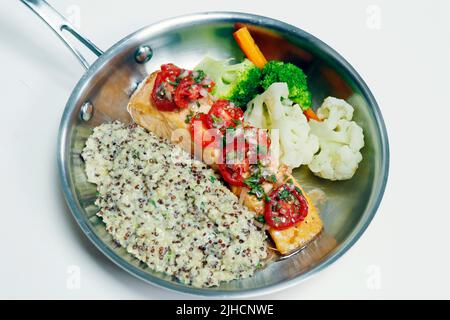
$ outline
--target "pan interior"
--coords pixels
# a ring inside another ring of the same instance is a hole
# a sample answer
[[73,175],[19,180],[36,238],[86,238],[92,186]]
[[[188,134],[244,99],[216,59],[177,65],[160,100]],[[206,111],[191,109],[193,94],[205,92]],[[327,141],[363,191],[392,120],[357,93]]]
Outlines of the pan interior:
[[[331,262],[353,242],[371,219],[381,198],[387,173],[385,133],[378,110],[368,91],[355,73],[334,52],[321,42],[302,31],[274,21],[264,22],[251,16],[219,16],[199,19],[189,18],[148,27],[128,37],[111,48],[83,77],[68,102],[62,124],[60,143],[62,178],[69,206],[83,229],[99,248],[114,261],[132,273],[152,283],[172,289],[196,294],[215,295],[231,295],[246,292],[267,290],[296,282]],[[80,155],[86,140],[96,125],[116,119],[126,123],[131,121],[125,108],[130,95],[143,78],[164,63],[171,62],[190,69],[206,55],[219,58],[243,57],[232,36],[236,21],[246,23],[252,30],[255,39],[269,59],[278,59],[292,62],[302,67],[308,76],[316,109],[325,97],[332,96],[345,99],[355,107],[355,119],[363,127],[365,135],[365,146],[362,151],[364,159],[353,179],[345,182],[330,182],[315,177],[305,168],[295,170],[295,175],[307,191],[323,191],[326,195],[326,201],[319,204],[320,213],[325,225],[325,231],[318,239],[299,253],[281,261],[274,262],[251,278],[228,283],[216,288],[196,289],[185,286],[165,275],[152,271],[116,245],[96,214],[98,209],[94,204],[97,189],[87,181]],[[149,45],[153,51],[153,58],[144,65],[135,62],[134,53],[139,45]],[[80,107],[87,101],[91,102],[95,109],[94,117],[86,123],[79,118]]]

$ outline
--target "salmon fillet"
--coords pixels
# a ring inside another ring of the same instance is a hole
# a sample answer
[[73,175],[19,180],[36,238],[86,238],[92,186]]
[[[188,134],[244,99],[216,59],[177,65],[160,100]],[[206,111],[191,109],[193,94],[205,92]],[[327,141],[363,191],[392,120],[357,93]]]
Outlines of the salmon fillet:
[[[192,153],[194,149],[189,130],[189,124],[186,120],[189,115],[193,113],[202,112],[207,113],[212,105],[212,101],[203,101],[200,105],[195,107],[195,110],[188,108],[170,112],[158,110],[152,103],[150,99],[157,73],[156,71],[147,77],[132,96],[127,107],[128,111],[135,122],[155,134],[181,146],[186,151]],[[273,240],[278,251],[282,254],[287,254],[304,246],[316,237],[323,230],[323,224],[316,208],[294,177],[290,174],[290,170],[285,166],[276,167],[277,177],[277,181],[286,181],[292,179],[295,185],[299,187],[303,192],[308,203],[309,211],[305,220],[287,229],[283,230],[269,229],[269,233]],[[260,200],[255,196],[247,193],[247,189],[241,187],[231,186],[231,191],[239,197],[243,198],[243,204],[258,215],[263,215],[265,206],[264,201]],[[270,183],[265,183],[263,186],[267,193],[274,186]],[[211,167],[217,171],[217,166],[212,163]],[[210,152],[207,148],[204,153]]]

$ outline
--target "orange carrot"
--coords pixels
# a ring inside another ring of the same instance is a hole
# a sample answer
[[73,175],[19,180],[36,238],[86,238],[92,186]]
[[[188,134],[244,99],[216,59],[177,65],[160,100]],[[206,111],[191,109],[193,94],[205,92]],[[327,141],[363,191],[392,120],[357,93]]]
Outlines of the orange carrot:
[[[255,42],[249,31],[246,27],[242,27],[232,34],[234,37],[241,49],[250,61],[252,61],[257,67],[262,69],[267,63],[267,60]],[[312,108],[310,108],[306,110],[305,109],[304,113],[308,120],[313,119],[317,121],[321,121],[320,120]]]
[[267,61],[252,37],[250,33],[246,27],[242,27],[233,34],[234,37],[240,47],[249,60],[253,62],[258,68],[263,68]]
[[320,120],[317,115],[311,107],[309,108],[308,109],[304,111],[304,115],[307,117],[308,121],[311,119],[318,121],[320,121]]

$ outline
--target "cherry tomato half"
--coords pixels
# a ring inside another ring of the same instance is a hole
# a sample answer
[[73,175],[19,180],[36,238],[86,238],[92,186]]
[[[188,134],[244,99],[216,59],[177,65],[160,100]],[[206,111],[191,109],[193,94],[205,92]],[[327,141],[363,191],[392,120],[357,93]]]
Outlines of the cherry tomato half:
[[215,127],[220,129],[225,128],[235,127],[240,124],[241,124],[244,118],[244,114],[242,110],[238,107],[233,106],[230,101],[226,100],[217,100],[212,106],[208,113],[211,117],[211,124],[210,122],[211,127]]
[[[214,135],[207,135],[206,132],[211,129],[209,126],[209,115],[204,113],[199,113],[192,117],[190,124],[190,128],[191,136],[196,144],[200,146],[201,144],[202,148],[206,147],[214,141]],[[198,129],[201,132],[197,132]]]
[[168,86],[164,73],[161,70],[157,75],[155,80],[153,89],[151,94],[151,98],[152,102],[159,110],[164,111],[173,111],[177,109],[177,106],[173,100],[168,98],[169,95],[173,95],[174,91],[173,86]]
[[169,64],[165,64],[161,65],[161,70],[160,72],[162,76],[164,81],[168,80],[173,81],[175,81],[177,77],[179,77],[182,71],[182,69],[178,67],[171,63],[167,63]]
[[235,136],[230,140],[228,134],[226,137],[226,144],[223,148],[222,154],[222,158],[218,160],[218,167],[221,174],[225,181],[231,185],[243,187],[246,187],[245,181],[250,170],[250,165],[248,157],[248,147],[243,134],[243,130],[239,130]]
[[246,185],[244,182],[246,178],[246,174],[249,170],[249,166],[248,161],[244,160],[242,163],[234,164],[218,164],[219,171],[224,180],[231,185],[235,186],[246,187]]
[[171,63],[162,65],[161,68],[156,77],[153,89],[151,95],[151,101],[160,111],[172,111],[185,108],[189,105],[189,103],[207,95],[208,92],[211,92],[215,84],[212,80],[203,73],[178,68],[178,67]]
[[175,86],[173,85],[181,74],[182,70],[173,64],[170,63],[161,65],[161,69],[158,73],[156,77],[151,95],[151,99],[158,109],[162,111],[173,111],[177,109],[177,106],[173,99],[173,96],[175,92]]
[[190,102],[196,100],[200,98],[201,85],[195,83],[191,76],[183,78],[177,86],[175,91],[174,100],[175,104],[180,108],[186,108]]
[[300,190],[295,186],[287,184],[284,184],[271,192],[267,201],[266,199],[265,214],[265,220],[273,229],[282,230],[288,228],[304,220],[308,213],[308,204],[306,199]]

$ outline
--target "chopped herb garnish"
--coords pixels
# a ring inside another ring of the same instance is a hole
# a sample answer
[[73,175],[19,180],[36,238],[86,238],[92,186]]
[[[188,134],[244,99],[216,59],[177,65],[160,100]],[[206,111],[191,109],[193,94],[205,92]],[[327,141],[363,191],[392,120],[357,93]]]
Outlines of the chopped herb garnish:
[[280,191],[278,196],[280,200],[283,200],[289,198],[290,194],[290,192],[286,189],[284,187],[284,189]]
[[264,190],[260,184],[254,186],[250,189],[249,194],[252,194],[256,196],[259,200],[263,199],[266,195]]
[[173,86],[178,86],[179,83],[175,81],[167,80],[167,84],[168,83]]
[[256,266],[256,269],[262,269],[263,267],[262,263],[258,263]]
[[151,204],[155,207],[156,207],[156,202],[154,200],[150,199],[149,202]]
[[214,183],[216,181],[216,177],[215,176],[211,176],[209,177],[210,181]]
[[100,192],[97,191],[96,193],[96,197],[100,197]]
[[243,182],[250,188],[249,194],[252,194],[256,196],[259,200],[264,199],[262,198],[267,199],[267,194],[266,194],[264,189],[261,184],[263,180],[262,173],[262,166],[261,162],[257,162],[259,163],[255,165],[252,165],[252,169],[254,170],[254,173]]
[[268,177],[267,178],[268,181],[274,183],[278,182],[277,181],[276,175],[274,174],[273,174]]
[[260,178],[257,174],[253,175],[246,179],[244,182],[246,184],[250,187],[253,187],[260,183]]
[[186,117],[185,122],[187,124],[189,124],[191,122],[193,115],[193,113],[189,113]]
[[232,120],[236,126],[238,126],[242,124],[242,121],[238,119],[234,119]]
[[200,83],[201,82],[205,79],[206,75],[204,71],[202,70],[196,70],[195,73],[196,71],[196,76],[193,78],[196,83]]
[[222,119],[212,114],[210,115],[214,123],[222,123]]
[[298,193],[302,194],[302,191],[299,187],[295,187],[295,189]]
[[255,220],[256,220],[261,223],[265,223],[265,219],[264,215],[260,215],[256,217]]

